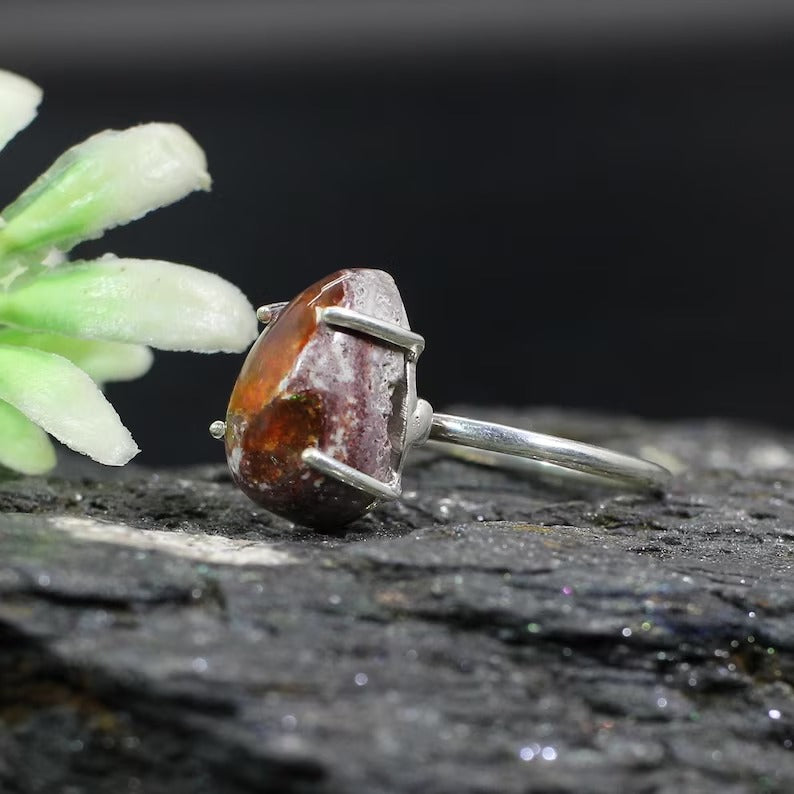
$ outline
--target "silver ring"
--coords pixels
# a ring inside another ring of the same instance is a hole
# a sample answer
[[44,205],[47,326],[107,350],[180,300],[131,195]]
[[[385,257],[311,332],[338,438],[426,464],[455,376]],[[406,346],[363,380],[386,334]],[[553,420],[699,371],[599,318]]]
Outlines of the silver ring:
[[664,468],[647,460],[580,442],[495,423],[433,412],[429,403],[416,395],[416,363],[425,346],[424,338],[410,329],[400,295],[391,277],[382,271],[365,269],[341,270],[312,285],[289,302],[264,305],[256,313],[266,327],[249,352],[231,395],[226,418],[210,424],[210,434],[225,440],[228,463],[235,483],[255,502],[298,523],[319,528],[338,526],[352,521],[383,502],[400,498],[402,473],[409,449],[430,442],[442,449],[455,444],[465,458],[481,463],[519,469],[555,468],[633,488],[661,489],[672,475]]

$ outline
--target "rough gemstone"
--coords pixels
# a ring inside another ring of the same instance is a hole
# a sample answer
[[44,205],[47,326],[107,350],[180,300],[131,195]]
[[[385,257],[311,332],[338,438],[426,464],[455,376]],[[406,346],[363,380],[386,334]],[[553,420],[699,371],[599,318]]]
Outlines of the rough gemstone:
[[234,481],[251,499],[271,511],[302,524],[319,527],[343,525],[365,513],[374,504],[372,496],[311,470],[300,457],[304,449],[314,447],[342,462],[386,483],[394,479],[405,433],[404,402],[406,389],[404,352],[369,337],[335,329],[318,320],[317,308],[333,306],[343,307],[409,328],[402,300],[392,277],[380,270],[347,269],[336,272],[303,291],[284,308],[255,342],[242,368],[230,398],[225,437],[227,458]]

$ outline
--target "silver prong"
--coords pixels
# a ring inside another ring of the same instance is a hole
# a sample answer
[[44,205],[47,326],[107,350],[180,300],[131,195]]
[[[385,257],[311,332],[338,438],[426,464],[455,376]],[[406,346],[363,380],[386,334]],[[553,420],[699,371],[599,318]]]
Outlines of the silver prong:
[[404,349],[409,352],[412,360],[416,360],[423,350],[425,345],[425,340],[421,335],[406,329],[399,325],[378,319],[346,308],[333,306],[319,309],[319,319],[329,325],[335,327],[359,332]]
[[395,485],[389,485],[348,465],[343,463],[313,447],[302,450],[302,459],[306,464],[323,475],[330,477],[382,500],[394,500],[400,498],[401,490],[399,483]]
[[265,325],[269,324],[287,304],[287,302],[276,302],[258,307],[256,311],[256,315],[259,322]]
[[226,425],[225,421],[221,420],[214,420],[209,426],[209,432],[212,437],[216,439],[221,439],[224,437],[226,430]]

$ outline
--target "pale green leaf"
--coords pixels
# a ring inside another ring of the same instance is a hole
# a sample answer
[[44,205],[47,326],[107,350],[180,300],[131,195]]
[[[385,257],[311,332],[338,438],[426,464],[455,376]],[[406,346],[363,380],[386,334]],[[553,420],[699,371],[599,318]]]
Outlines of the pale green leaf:
[[257,323],[253,308],[238,288],[216,275],[195,268],[161,261],[106,258],[95,262],[82,262],[63,266],[43,274],[32,282],[0,295],[0,323],[75,337],[138,343],[169,350],[189,350],[199,352],[241,352],[257,335]]
[[42,97],[42,90],[29,80],[7,71],[0,70],[0,152],[19,131],[23,129],[33,120]]
[[32,347],[57,354],[69,359],[89,375],[98,383],[133,380],[145,374],[154,362],[151,350],[144,346],[109,341],[78,339],[59,335],[8,328],[0,328],[0,344]]
[[100,237],[105,230],[141,217],[153,209],[175,202],[195,189],[209,189],[210,183],[204,152],[190,135],[178,125],[153,123],[138,126],[123,131],[107,130],[97,134],[67,151],[13,203],[1,213],[5,224],[0,230],[0,278],[6,287],[22,274],[30,275],[42,267],[42,261],[51,248],[67,251],[79,242]]
[[121,422],[119,416],[90,377],[67,359],[52,353],[34,349],[3,345],[0,349],[0,399],[9,403],[42,428],[69,447],[107,465],[124,465],[139,451],[129,432]]
[[50,470],[56,464],[56,456],[51,442],[45,432],[9,403],[0,400],[0,465],[25,474],[38,475]]

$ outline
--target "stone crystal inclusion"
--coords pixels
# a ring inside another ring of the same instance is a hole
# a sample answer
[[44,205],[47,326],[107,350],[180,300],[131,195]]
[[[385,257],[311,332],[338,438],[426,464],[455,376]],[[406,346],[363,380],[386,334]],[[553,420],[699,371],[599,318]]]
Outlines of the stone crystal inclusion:
[[318,319],[319,308],[338,306],[409,328],[400,294],[391,276],[381,270],[347,269],[336,272],[306,289],[289,303],[268,326],[251,349],[233,389],[227,413],[225,441],[227,458],[234,481],[251,499],[271,511],[302,524],[319,527],[341,526],[360,516],[375,505],[372,496],[312,470],[300,457],[304,449],[313,447],[387,484],[397,480],[406,433],[406,367],[404,351],[364,335],[332,328]]

